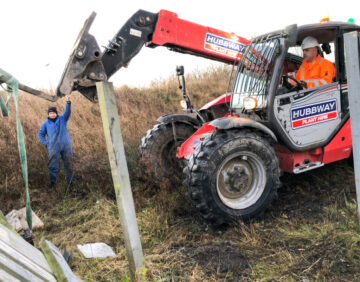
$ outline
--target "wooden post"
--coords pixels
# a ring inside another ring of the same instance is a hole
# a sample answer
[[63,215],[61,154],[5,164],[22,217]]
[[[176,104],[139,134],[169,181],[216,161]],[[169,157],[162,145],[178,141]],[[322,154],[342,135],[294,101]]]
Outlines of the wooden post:
[[112,83],[106,82],[98,82],[96,84],[105,137],[111,169],[114,186],[121,224],[124,236],[126,249],[131,272],[134,277],[139,270],[143,267],[143,256],[141,243],[136,218],[135,210],[129,176],[119,119],[115,95]]
[[346,70],[348,87],[348,91],[350,110],[351,123],[352,141],[352,149],[354,164],[355,183],[356,185],[357,202],[359,221],[360,223],[360,79],[359,56],[359,33],[356,31],[344,34],[345,51],[346,63]]

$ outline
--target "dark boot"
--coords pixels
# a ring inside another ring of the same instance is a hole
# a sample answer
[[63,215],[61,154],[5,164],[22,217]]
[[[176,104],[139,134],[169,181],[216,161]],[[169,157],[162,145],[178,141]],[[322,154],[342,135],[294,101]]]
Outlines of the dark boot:
[[49,190],[55,190],[56,188],[56,183],[52,182],[51,182],[49,186]]

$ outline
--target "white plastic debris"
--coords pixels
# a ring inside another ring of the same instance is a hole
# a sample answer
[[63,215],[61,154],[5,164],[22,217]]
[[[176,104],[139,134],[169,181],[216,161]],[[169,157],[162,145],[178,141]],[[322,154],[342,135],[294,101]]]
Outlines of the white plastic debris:
[[116,256],[114,252],[111,247],[104,243],[100,242],[101,243],[91,243],[83,245],[77,245],[77,246],[80,251],[85,257],[86,258],[93,258],[97,257],[99,258],[114,257]]
[[12,210],[11,212],[6,215],[6,219],[7,221],[13,228],[15,230],[18,232],[22,230],[23,228],[20,221],[16,210]]
[[[13,210],[5,216],[9,224],[18,232],[22,230],[26,230],[28,229],[28,225],[26,219],[26,207],[23,208],[19,210]],[[40,218],[36,215],[34,211],[32,211],[32,227],[33,231],[35,229],[42,228],[44,225]]]
[[[40,228],[41,228],[45,225],[44,224],[40,219],[35,213],[36,212],[32,211],[32,229],[34,230]],[[23,229],[28,229],[28,226],[26,218],[26,207],[23,208],[17,211],[18,216],[23,227]]]

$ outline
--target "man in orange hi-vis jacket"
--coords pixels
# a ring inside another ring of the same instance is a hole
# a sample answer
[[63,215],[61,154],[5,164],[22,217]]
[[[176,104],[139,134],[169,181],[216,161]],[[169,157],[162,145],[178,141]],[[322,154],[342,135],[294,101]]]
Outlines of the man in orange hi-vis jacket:
[[332,83],[335,76],[335,68],[333,64],[328,60],[323,58],[319,55],[318,50],[319,42],[313,37],[309,36],[303,39],[301,46],[303,53],[304,59],[300,67],[297,72],[295,77],[298,81],[302,81],[306,82],[308,88],[318,87],[327,84]]

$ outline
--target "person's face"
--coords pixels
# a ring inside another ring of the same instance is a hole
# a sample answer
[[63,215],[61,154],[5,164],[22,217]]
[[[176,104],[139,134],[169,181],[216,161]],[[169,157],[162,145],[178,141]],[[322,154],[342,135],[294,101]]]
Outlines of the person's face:
[[48,117],[52,119],[56,118],[57,116],[58,115],[54,112],[49,112]]
[[311,47],[313,48],[308,48],[303,50],[304,61],[305,59],[308,62],[313,62],[316,58],[318,53],[317,52],[317,48],[315,47]]

